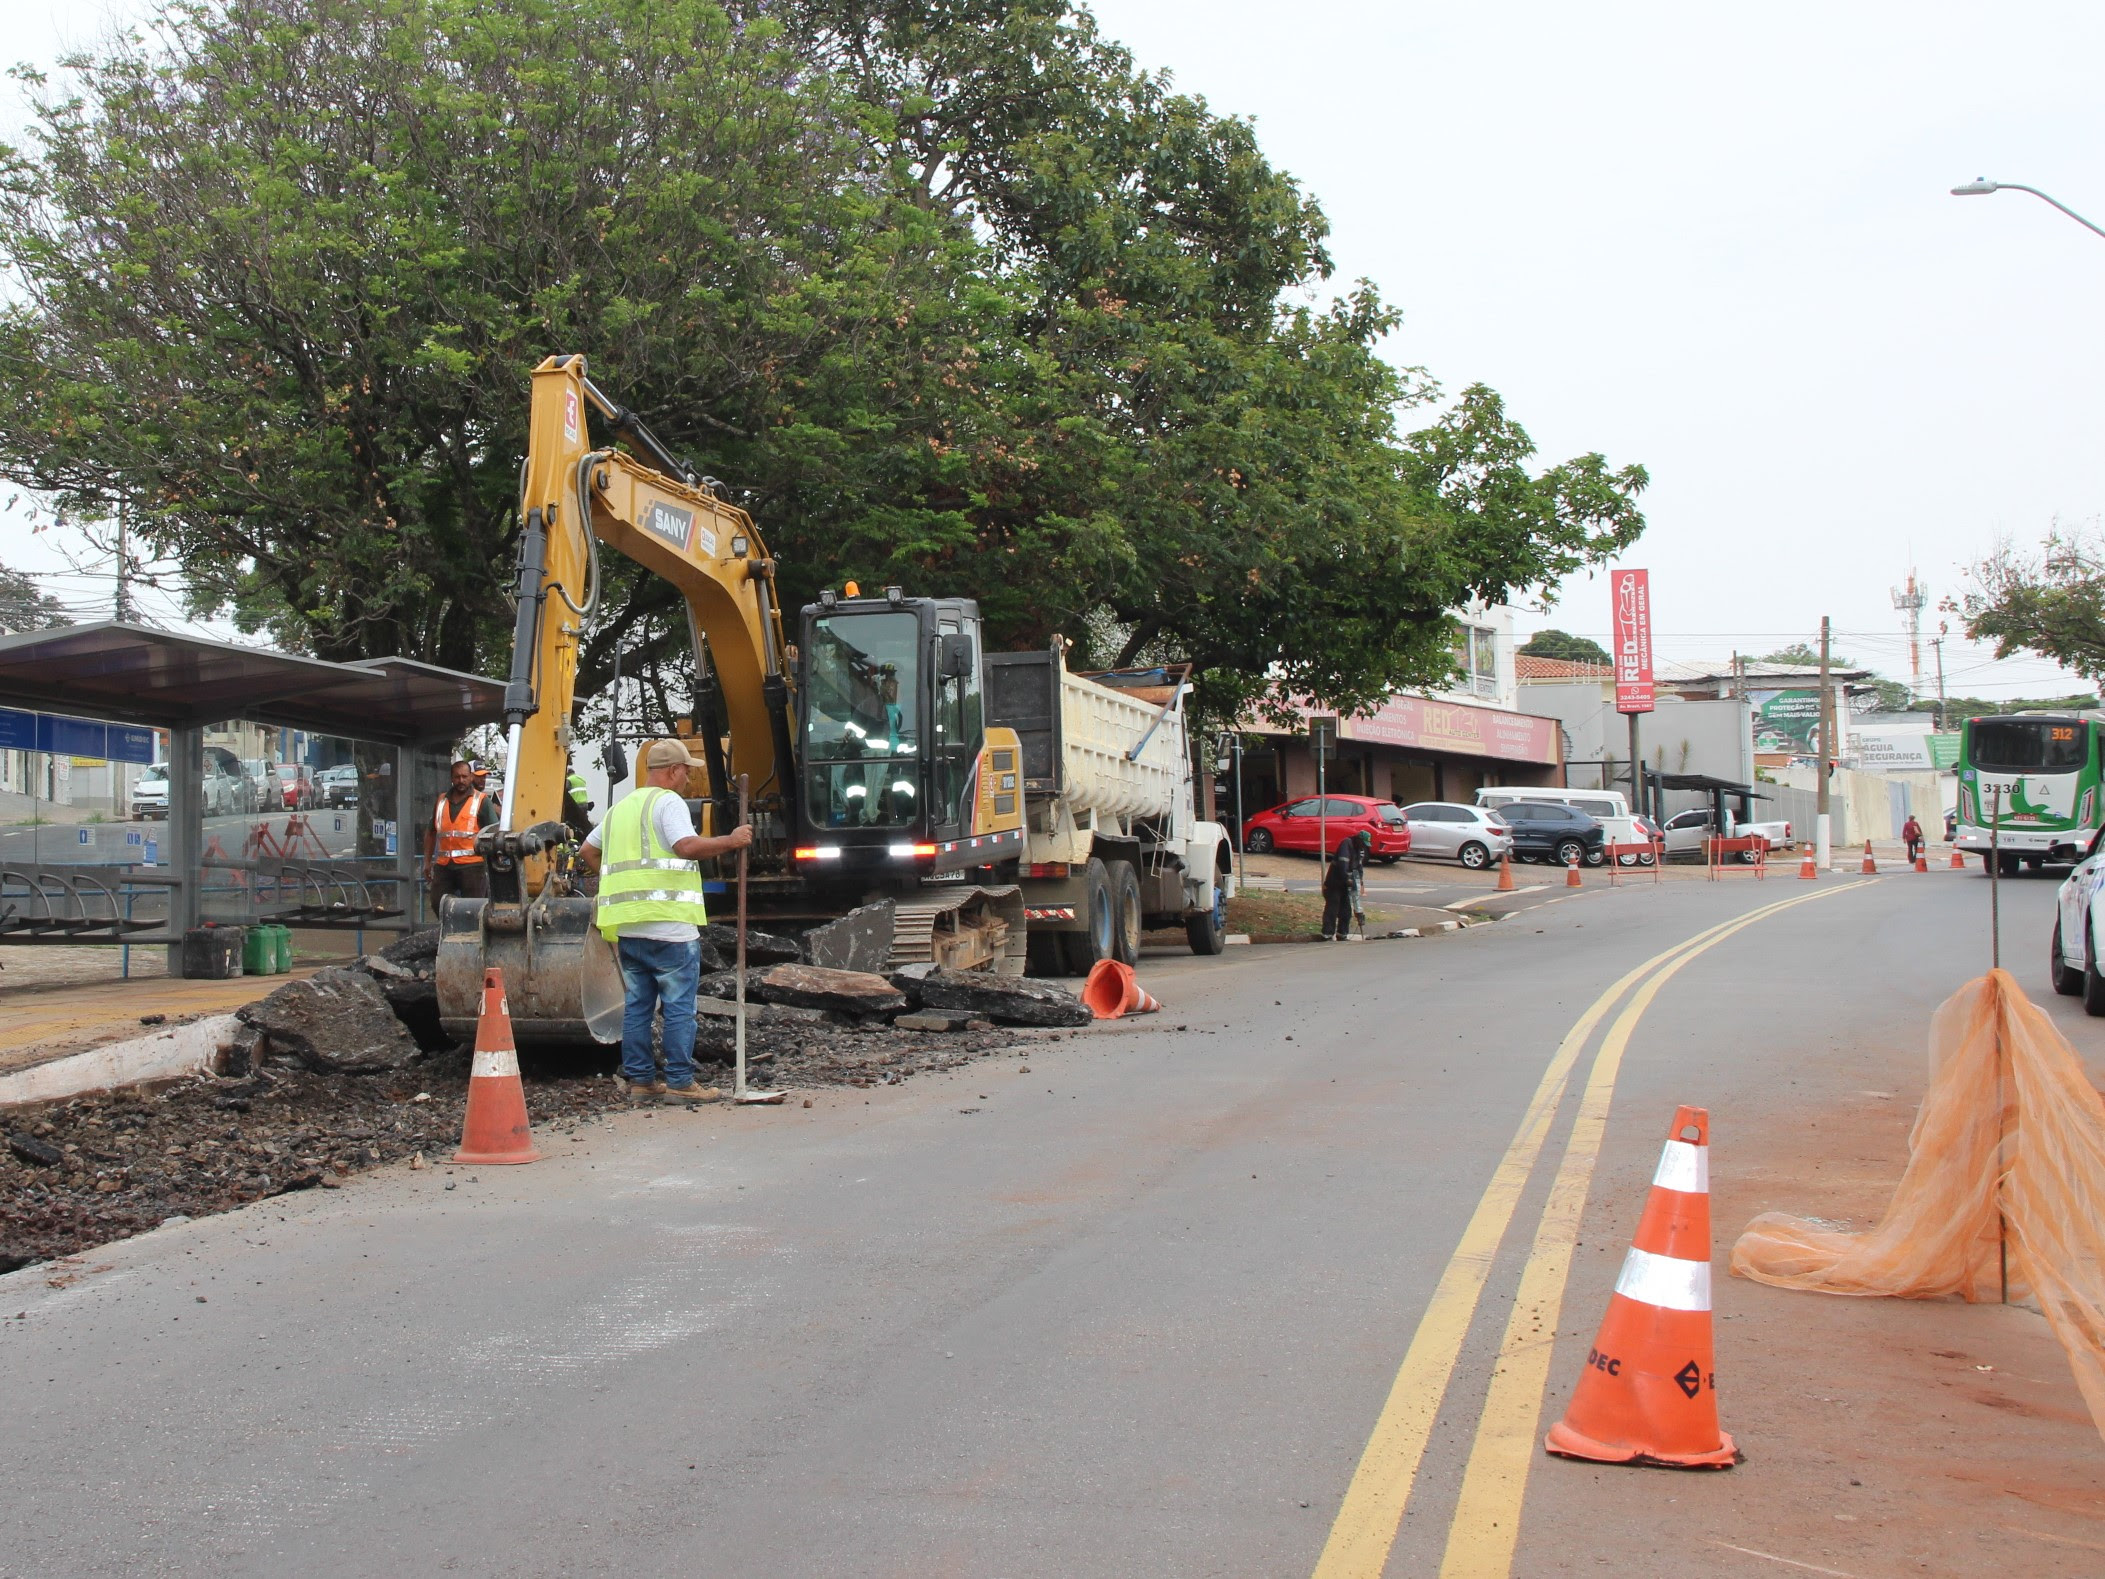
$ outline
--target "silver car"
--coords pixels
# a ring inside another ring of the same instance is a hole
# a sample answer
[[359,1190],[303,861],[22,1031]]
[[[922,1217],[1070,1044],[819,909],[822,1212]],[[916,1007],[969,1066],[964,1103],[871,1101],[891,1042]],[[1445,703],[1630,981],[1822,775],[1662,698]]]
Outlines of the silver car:
[[1452,858],[1471,870],[1484,870],[1512,851],[1512,837],[1494,810],[1460,803],[1420,802],[1402,808],[1411,836],[1410,854],[1414,857]]

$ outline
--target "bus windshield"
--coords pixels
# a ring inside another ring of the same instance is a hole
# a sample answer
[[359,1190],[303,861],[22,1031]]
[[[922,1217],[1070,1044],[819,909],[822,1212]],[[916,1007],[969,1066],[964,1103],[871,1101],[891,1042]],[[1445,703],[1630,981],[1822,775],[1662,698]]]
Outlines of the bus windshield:
[[2076,771],[2089,764],[2089,725],[2083,721],[2008,718],[1973,720],[1968,725],[1968,763],[1976,769],[1991,772],[2018,773],[2055,773]]

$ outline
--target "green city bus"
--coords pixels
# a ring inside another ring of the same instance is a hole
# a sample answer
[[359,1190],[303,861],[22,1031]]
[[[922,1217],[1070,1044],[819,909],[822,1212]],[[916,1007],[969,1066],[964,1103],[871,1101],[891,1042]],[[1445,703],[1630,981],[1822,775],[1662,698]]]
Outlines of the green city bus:
[[1991,846],[1991,819],[2004,874],[2049,863],[2070,864],[2081,859],[2101,822],[2101,743],[2105,743],[2105,711],[2088,710],[2080,712],[2023,713],[1967,719],[1962,728],[1958,769],[1956,847],[1979,855],[1986,867]]

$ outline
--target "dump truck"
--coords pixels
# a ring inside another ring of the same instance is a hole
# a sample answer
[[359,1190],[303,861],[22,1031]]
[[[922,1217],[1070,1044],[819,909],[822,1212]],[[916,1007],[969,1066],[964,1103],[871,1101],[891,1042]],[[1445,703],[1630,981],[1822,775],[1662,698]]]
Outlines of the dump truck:
[[988,722],[1014,732],[1022,751],[1026,846],[1017,866],[1028,930],[1027,957],[1035,974],[1084,974],[1101,958],[1136,964],[1143,931],[1182,928],[1194,954],[1217,955],[1226,941],[1226,903],[1234,887],[1227,829],[1197,816],[1196,769],[1187,729],[1188,669],[1080,674],[1067,670],[1065,644],[1056,638],[1044,651],[986,654]]

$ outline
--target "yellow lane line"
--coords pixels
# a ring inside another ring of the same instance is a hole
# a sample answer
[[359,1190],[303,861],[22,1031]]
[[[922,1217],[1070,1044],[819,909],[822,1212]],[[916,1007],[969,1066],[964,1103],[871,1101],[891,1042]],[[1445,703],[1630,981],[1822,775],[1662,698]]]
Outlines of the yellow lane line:
[[1505,1579],[1510,1574],[1529,1469],[1538,1453],[1537,1430],[1566,1283],[1621,1064],[1634,1029],[1663,986],[1687,963],[1741,930],[1790,907],[1866,885],[1853,883],[1773,904],[1690,944],[1643,983],[1611,1027],[1591,1070],[1561,1163],[1551,1186],[1531,1253],[1524,1267],[1463,1480],[1439,1579]]
[[1430,1298],[1341,1504],[1314,1573],[1316,1579],[1375,1579],[1385,1566],[1427,1442],[1496,1253],[1539,1154],[1572,1067],[1596,1027],[1628,988],[1683,950],[1799,900],[1792,900],[1707,929],[1642,962],[1601,994],[1575,1022],[1545,1070],[1515,1134],[1476,1207]]

